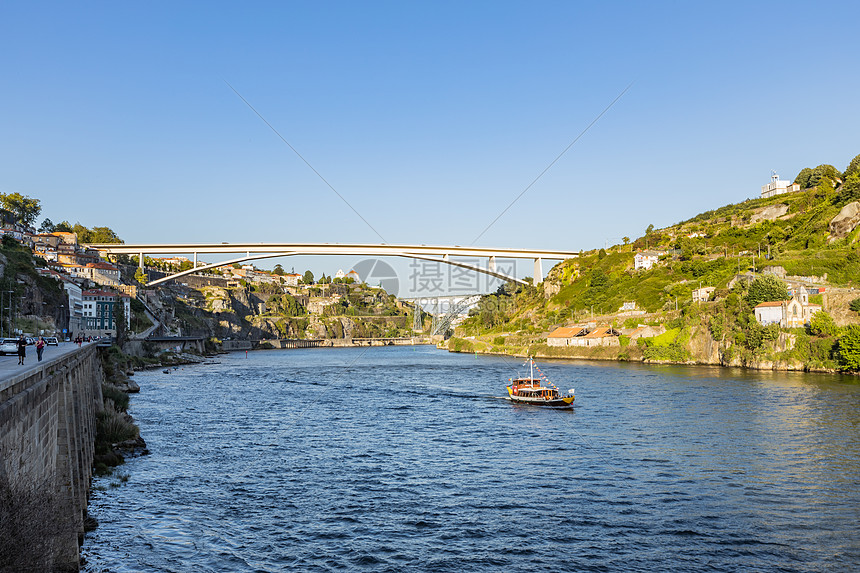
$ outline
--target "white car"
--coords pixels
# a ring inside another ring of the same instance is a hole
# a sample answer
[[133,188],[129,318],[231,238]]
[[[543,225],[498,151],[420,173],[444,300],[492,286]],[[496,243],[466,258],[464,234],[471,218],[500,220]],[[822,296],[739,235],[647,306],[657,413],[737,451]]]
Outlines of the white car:
[[58,346],[58,339],[55,337],[46,337],[44,338],[46,345],[49,345]]
[[5,338],[0,341],[0,355],[16,355],[18,351],[17,339],[13,338]]

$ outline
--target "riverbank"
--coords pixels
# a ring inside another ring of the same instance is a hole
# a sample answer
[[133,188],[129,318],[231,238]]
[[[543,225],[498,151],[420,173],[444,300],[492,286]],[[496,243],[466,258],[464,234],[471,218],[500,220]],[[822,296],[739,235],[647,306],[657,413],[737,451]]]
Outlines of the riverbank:
[[[566,347],[550,346],[544,343],[535,343],[518,346],[499,345],[480,339],[462,339],[453,337],[437,345],[437,348],[444,349],[450,352],[471,353],[491,355],[552,359],[587,360],[610,362],[636,362],[648,364],[703,365],[731,368],[744,368],[767,371],[808,372],[830,374],[845,373],[835,368],[816,367],[787,356],[786,350],[774,354],[781,354],[781,358],[771,356],[753,360],[746,360],[739,354],[733,355],[720,351],[718,344],[709,337],[696,344],[667,349],[660,358],[649,356],[646,345],[630,344],[623,346]],[[675,358],[671,357],[674,352]]]

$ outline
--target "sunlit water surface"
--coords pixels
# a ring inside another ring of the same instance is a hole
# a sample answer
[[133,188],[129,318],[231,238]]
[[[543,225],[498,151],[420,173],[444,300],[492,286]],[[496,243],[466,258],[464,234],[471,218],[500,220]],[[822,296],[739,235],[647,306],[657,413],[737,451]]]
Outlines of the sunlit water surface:
[[825,571],[860,569],[860,387],[853,379],[787,373],[595,363],[541,362],[543,369],[561,389],[576,388],[576,409],[568,411],[519,406],[503,399],[505,382],[521,368],[519,359],[451,354],[428,347],[316,349],[238,353],[219,357],[219,363],[136,374],[142,389],[130,406],[152,453],[118,468],[129,479],[97,478],[89,509],[101,526],[87,536],[83,550],[88,572],[451,571]]

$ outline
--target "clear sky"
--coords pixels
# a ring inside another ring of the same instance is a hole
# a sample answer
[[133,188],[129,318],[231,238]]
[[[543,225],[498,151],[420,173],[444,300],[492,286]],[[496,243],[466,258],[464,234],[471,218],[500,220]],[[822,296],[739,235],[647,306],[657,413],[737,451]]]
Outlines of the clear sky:
[[[48,218],[112,228],[127,242],[380,242],[468,245],[632,82],[630,89],[476,243],[482,245],[580,250],[641,236],[648,225],[667,226],[706,210],[758,195],[772,168],[789,180],[803,167],[832,162],[840,170],[860,151],[858,3],[538,2],[151,2],[59,3],[8,1],[0,4],[0,190],[39,198]],[[227,81],[371,224],[372,230],[227,86]],[[304,258],[282,263],[329,274],[353,260]]]

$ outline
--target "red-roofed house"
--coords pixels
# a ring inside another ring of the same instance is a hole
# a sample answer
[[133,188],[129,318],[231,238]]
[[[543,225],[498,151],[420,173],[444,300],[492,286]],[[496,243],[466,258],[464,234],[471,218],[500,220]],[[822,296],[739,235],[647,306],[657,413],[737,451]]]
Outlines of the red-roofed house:
[[120,270],[115,266],[106,262],[96,262],[85,265],[86,272],[91,280],[101,285],[112,286],[117,286],[120,282]]
[[588,347],[597,346],[618,346],[620,343],[619,338],[620,332],[611,327],[596,327],[585,335],[574,339],[571,345],[576,346],[584,346]]
[[571,327],[559,327],[547,336],[547,346],[568,346],[572,345],[572,340],[576,337],[585,335],[587,331],[584,327],[578,326]]

